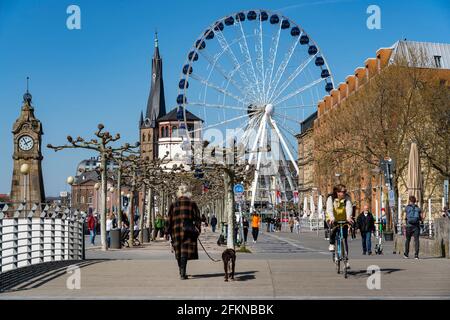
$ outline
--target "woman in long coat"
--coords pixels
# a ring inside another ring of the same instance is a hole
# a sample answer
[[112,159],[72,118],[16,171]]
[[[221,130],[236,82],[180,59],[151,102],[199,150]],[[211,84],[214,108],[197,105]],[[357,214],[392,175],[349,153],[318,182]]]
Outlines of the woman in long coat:
[[172,244],[178,264],[180,272],[180,277],[182,280],[187,279],[186,272],[187,260],[198,260],[198,253],[197,240],[198,236],[193,235],[186,232],[186,223],[193,225],[197,228],[199,235],[201,228],[201,221],[200,212],[195,202],[191,200],[191,195],[186,185],[181,185],[178,189],[177,196],[177,200],[170,206],[167,219],[166,233],[170,235]]

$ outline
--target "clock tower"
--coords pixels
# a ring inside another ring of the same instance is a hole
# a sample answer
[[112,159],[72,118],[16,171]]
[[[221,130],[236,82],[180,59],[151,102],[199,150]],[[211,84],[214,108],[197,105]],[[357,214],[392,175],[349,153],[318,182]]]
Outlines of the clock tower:
[[31,210],[31,203],[41,203],[45,202],[45,196],[41,163],[43,158],[41,150],[41,138],[43,134],[42,125],[40,121],[35,117],[31,94],[27,91],[23,97],[23,103],[20,116],[13,125],[13,141],[14,145],[13,162],[13,170],[11,192],[10,198],[13,203],[26,202],[30,204],[26,208]]

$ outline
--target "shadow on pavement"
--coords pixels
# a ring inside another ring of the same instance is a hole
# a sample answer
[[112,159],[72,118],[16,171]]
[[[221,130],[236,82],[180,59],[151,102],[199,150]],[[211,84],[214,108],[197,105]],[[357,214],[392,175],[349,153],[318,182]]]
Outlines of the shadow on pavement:
[[67,268],[72,265],[81,268],[106,261],[106,260],[96,259],[98,260],[70,260],[46,262],[42,263],[19,268],[5,272],[0,275],[0,293],[5,292],[15,292],[37,288],[54,279],[67,274]]
[[[371,274],[366,271],[368,270],[362,270],[356,271],[348,270],[348,275],[357,278],[365,278],[370,276]],[[403,271],[406,269],[387,268],[383,268],[381,269],[380,270],[381,274],[390,274],[394,272]]]
[[[259,271],[247,271],[245,272],[235,272],[235,281],[243,281],[252,280],[256,279],[254,274]],[[223,278],[225,277],[225,273],[212,273],[210,274],[201,274],[193,275],[189,276],[193,279],[204,278],[211,278],[218,277]]]

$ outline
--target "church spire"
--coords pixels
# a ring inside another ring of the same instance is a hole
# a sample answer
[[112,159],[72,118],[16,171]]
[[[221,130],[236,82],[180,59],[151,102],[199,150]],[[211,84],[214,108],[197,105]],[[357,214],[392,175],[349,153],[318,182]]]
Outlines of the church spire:
[[144,122],[143,112],[141,110],[139,125],[139,127],[142,127]]
[[154,54],[152,60],[152,78],[151,83],[150,92],[147,104],[146,117],[149,121],[150,127],[155,128],[157,119],[166,114],[164,91],[163,77],[162,72],[162,60],[159,54],[159,46],[158,41],[157,32],[155,32],[155,41],[154,39],[155,47]]

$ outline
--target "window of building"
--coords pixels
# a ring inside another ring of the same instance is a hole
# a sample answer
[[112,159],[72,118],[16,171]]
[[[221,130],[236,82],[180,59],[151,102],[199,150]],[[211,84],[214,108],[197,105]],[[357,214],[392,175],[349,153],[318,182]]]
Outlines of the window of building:
[[441,68],[441,56],[434,56],[435,65],[437,68]]
[[83,196],[81,196],[81,200],[80,203],[85,203],[85,197]]
[[178,130],[177,126],[173,126],[172,129],[172,137],[178,137]]

